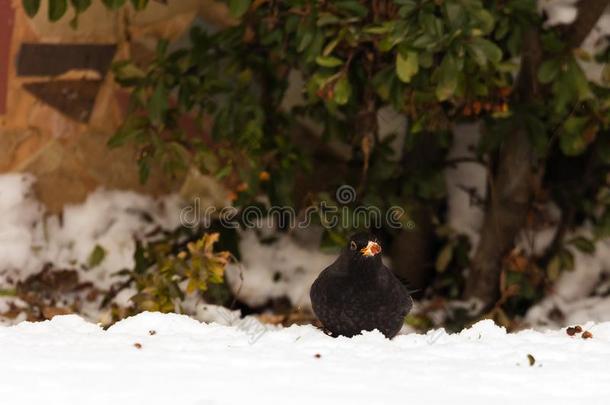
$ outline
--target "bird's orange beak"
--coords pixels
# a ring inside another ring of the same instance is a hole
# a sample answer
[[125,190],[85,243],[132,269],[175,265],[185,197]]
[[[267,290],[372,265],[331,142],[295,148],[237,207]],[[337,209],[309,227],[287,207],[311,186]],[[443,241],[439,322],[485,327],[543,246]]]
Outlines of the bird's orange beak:
[[382,251],[381,247],[378,243],[371,241],[369,241],[366,247],[360,250],[362,254],[363,255],[369,257],[375,256],[376,255]]

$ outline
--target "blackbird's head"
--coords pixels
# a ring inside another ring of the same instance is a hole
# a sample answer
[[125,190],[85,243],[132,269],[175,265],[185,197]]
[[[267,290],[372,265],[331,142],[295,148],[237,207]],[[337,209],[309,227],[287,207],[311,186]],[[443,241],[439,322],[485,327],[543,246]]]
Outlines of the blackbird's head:
[[358,259],[363,258],[365,259],[370,258],[381,258],[380,254],[382,250],[379,242],[376,237],[368,233],[359,233],[354,235],[353,235],[348,243],[347,248],[351,256]]

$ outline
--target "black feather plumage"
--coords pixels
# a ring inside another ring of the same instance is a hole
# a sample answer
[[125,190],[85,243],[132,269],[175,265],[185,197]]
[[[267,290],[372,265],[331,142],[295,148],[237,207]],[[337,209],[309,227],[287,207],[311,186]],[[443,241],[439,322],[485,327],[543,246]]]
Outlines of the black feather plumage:
[[380,249],[374,254],[365,255],[363,251],[369,246],[379,246],[375,238],[367,234],[359,234],[352,236],[347,246],[334,263],[322,271],[311,287],[310,296],[314,312],[327,330],[334,336],[341,335],[351,337],[365,331],[377,329],[389,338],[394,337],[402,327],[405,317],[411,309],[413,302],[408,290],[394,274],[381,261]]

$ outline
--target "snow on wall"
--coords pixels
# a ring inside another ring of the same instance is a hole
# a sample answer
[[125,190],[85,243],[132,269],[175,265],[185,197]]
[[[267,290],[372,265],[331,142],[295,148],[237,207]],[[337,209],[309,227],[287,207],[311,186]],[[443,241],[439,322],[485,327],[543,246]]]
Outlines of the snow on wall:
[[[108,287],[113,280],[109,275],[113,272],[126,268],[133,268],[133,257],[135,246],[134,237],[145,240],[145,235],[158,227],[168,230],[175,229],[179,224],[179,200],[175,195],[156,200],[150,197],[127,191],[109,191],[101,189],[91,194],[83,204],[70,206],[64,209],[61,223],[56,215],[46,220],[47,236],[45,240],[47,248],[42,250],[41,259],[61,267],[68,267],[74,263],[85,265],[93,249],[97,244],[107,252],[103,261],[93,269],[82,273],[83,281],[91,281],[102,288]],[[149,214],[153,221],[149,222],[144,217]]]
[[[604,321],[610,319],[610,286],[603,280],[610,277],[610,239],[596,241],[594,254],[586,254],[573,247],[568,247],[574,257],[574,270],[563,272],[554,285],[552,290],[541,302],[530,308],[524,320],[533,326],[563,326],[588,321]],[[586,225],[566,236],[565,241],[577,236],[591,236],[591,232]],[[555,316],[558,310],[564,317]]]
[[[445,177],[448,197],[447,201],[448,213],[448,224],[456,231],[467,236],[470,240],[472,248],[471,254],[475,251],[479,241],[479,233],[483,220],[483,212],[480,206],[475,204],[467,190],[471,190],[483,200],[486,196],[487,174],[486,169],[482,164],[474,162],[460,162],[452,166],[448,166],[445,172]],[[480,123],[476,123],[462,124],[455,125],[454,130],[453,142],[450,150],[447,159],[465,158],[476,159],[476,150],[480,136]]]
[[30,268],[38,262],[32,258],[32,249],[34,242],[37,224],[42,221],[44,209],[31,195],[31,187],[34,181],[34,177],[30,175],[15,174],[1,175],[0,178],[0,275],[2,270]]
[[[80,273],[82,281],[91,281],[101,288],[108,287],[112,281],[110,274],[119,270],[133,267],[134,237],[142,237],[157,227],[169,230],[179,226],[180,199],[174,195],[156,199],[127,191],[111,191],[100,189],[91,194],[83,204],[66,206],[61,216],[45,216],[43,207],[34,197],[31,188],[35,180],[30,174],[8,174],[0,176],[0,257],[0,286],[9,278],[22,279],[31,274],[39,272],[45,263],[52,263],[58,268],[77,268],[85,266],[91,253],[98,244],[105,250],[106,256],[97,267]],[[145,220],[145,216],[150,216],[152,221]]]
[[227,280],[233,292],[241,300],[251,306],[255,307],[264,305],[269,299],[287,297],[293,305],[306,309],[310,309],[309,288],[319,273],[336,259],[337,254],[327,254],[314,247],[301,242],[289,234],[277,234],[277,239],[272,243],[262,243],[255,230],[247,230],[240,233],[239,249],[242,256],[240,264],[230,265],[227,269]]
[[578,0],[538,0],[538,9],[540,13],[544,13],[546,17],[545,25],[547,26],[564,25],[572,23],[576,19],[577,13],[576,4]]
[[[179,226],[181,201],[176,194],[157,199],[127,191],[96,190],[82,204],[66,206],[61,215],[46,216],[43,207],[32,194],[33,176],[25,174],[0,175],[0,238],[0,288],[9,286],[8,280],[17,281],[39,272],[45,263],[52,263],[56,268],[81,269],[79,276],[81,282],[91,281],[97,288],[106,289],[117,280],[111,274],[125,268],[133,268],[134,238],[145,239],[147,234],[159,227],[168,231]],[[321,271],[336,259],[336,254],[327,254],[319,252],[318,243],[306,242],[287,234],[276,234],[272,228],[242,231],[239,247],[242,254],[242,261],[227,268],[227,281],[239,298],[251,306],[264,305],[269,299],[286,297],[295,305],[310,308],[309,287]],[[240,315],[197,302],[185,302],[191,313],[199,319],[234,322]],[[107,252],[102,263],[88,270],[88,259],[97,245]],[[126,305],[133,292],[125,290],[115,300]],[[264,237],[278,236],[274,243],[264,243],[259,240],[259,233]]]

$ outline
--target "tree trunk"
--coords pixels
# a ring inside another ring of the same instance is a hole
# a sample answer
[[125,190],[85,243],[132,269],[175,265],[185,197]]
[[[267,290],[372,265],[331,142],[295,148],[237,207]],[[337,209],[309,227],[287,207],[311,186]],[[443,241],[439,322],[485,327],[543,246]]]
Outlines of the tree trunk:
[[490,194],[489,203],[486,213],[477,250],[471,264],[471,271],[467,280],[465,294],[467,298],[476,298],[482,301],[485,307],[491,305],[499,295],[499,285],[501,270],[501,260],[512,247],[517,234],[524,226],[530,201],[531,187],[534,171],[534,155],[527,132],[519,127],[512,136],[506,139],[500,150],[500,158],[498,170]]
[[[540,176],[536,176],[536,166],[535,155],[526,128],[516,127],[513,135],[505,139],[499,151],[498,169],[492,181],[480,241],[471,264],[471,270],[466,281],[465,298],[479,299],[483,304],[483,309],[489,309],[499,297],[499,287],[502,268],[502,259],[512,249],[516,237],[525,224],[527,214],[533,189]],[[538,30],[532,29],[524,34],[524,48],[521,68],[515,88],[515,102],[530,102],[541,98],[540,85],[537,80],[537,73],[542,60],[542,53]],[[610,0],[579,1],[577,19],[566,31],[569,36],[568,43],[573,47],[579,46],[593,27],[608,5]]]

